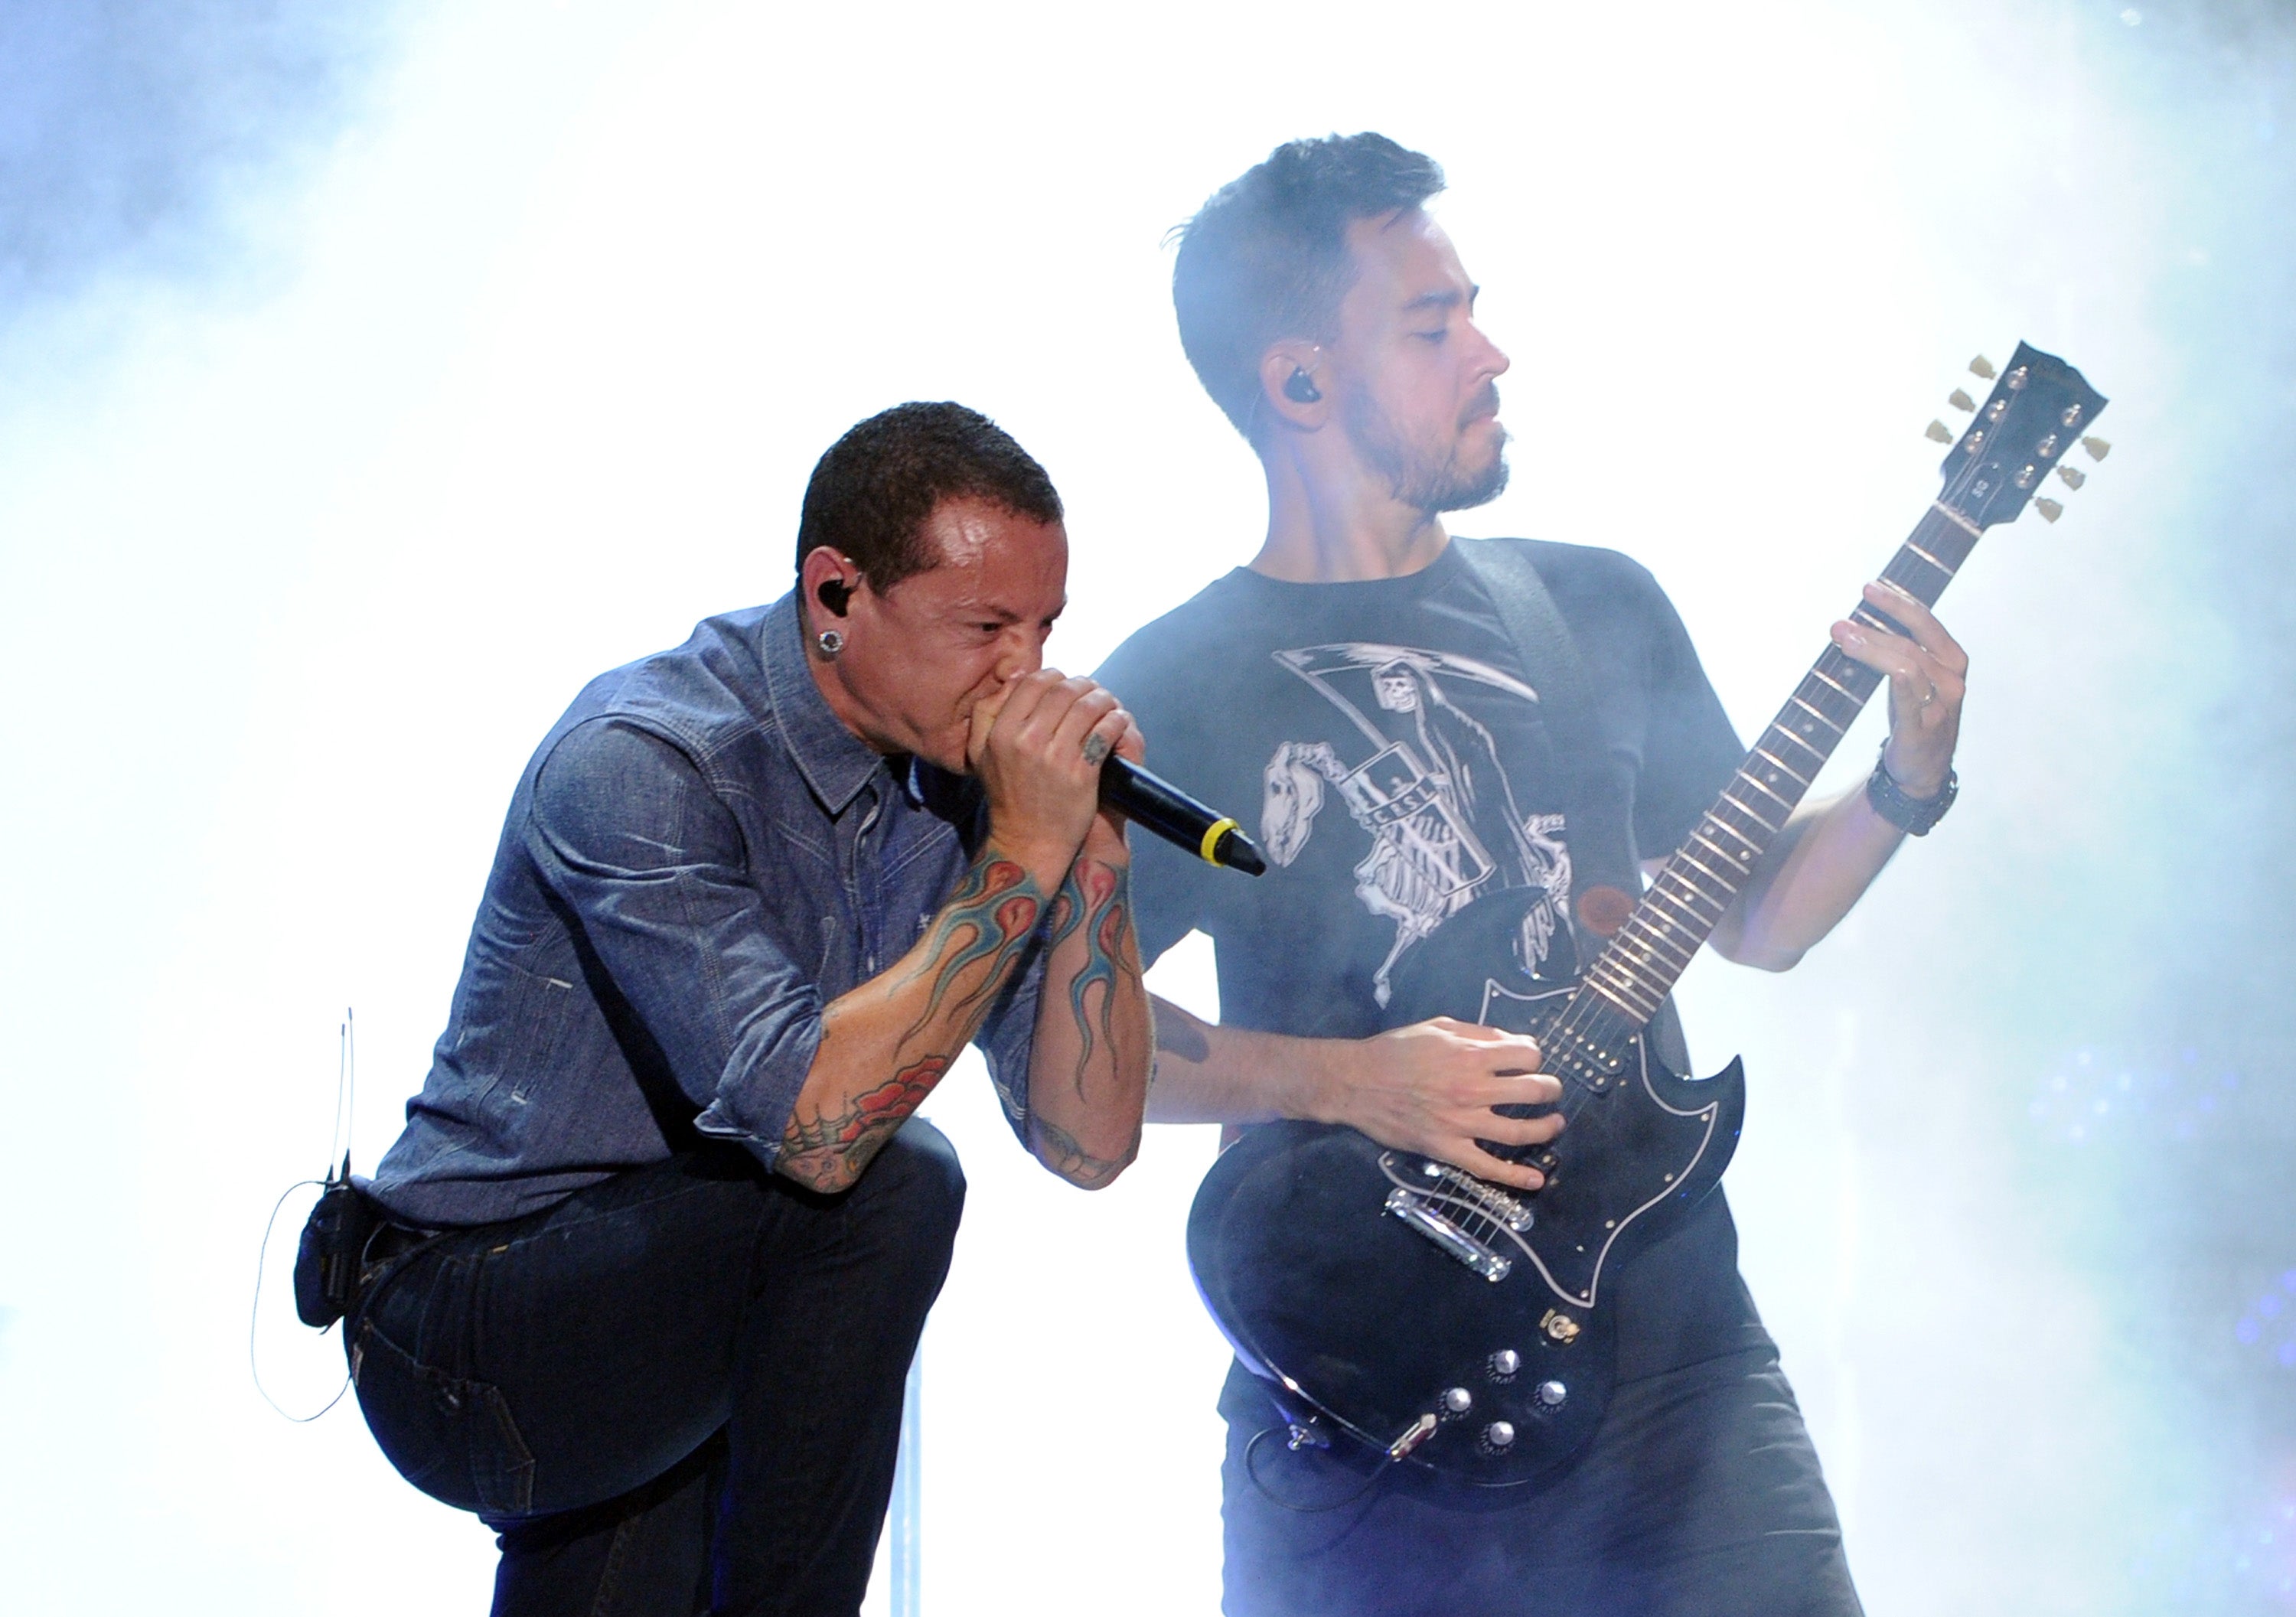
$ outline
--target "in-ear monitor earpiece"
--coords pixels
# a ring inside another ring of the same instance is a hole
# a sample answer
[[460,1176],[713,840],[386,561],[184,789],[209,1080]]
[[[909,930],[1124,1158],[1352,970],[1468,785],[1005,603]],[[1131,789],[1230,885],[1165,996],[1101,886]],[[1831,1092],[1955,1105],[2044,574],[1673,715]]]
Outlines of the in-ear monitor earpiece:
[[1295,403],[1310,404],[1321,402],[1323,396],[1311,377],[1304,368],[1296,366],[1283,384],[1283,390],[1285,397]]
[[852,590],[840,579],[832,578],[823,581],[817,587],[816,596],[822,605],[833,615],[840,617],[847,616]]

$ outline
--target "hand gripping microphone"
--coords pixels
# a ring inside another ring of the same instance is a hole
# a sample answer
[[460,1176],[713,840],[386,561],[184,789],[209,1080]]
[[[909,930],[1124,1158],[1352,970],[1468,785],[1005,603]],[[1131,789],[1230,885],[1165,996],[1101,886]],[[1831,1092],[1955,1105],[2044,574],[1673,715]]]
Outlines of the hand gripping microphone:
[[1137,825],[1213,865],[1227,866],[1257,876],[1266,870],[1263,856],[1232,817],[1224,817],[1152,774],[1113,754],[1102,762],[1099,781],[1099,800]]

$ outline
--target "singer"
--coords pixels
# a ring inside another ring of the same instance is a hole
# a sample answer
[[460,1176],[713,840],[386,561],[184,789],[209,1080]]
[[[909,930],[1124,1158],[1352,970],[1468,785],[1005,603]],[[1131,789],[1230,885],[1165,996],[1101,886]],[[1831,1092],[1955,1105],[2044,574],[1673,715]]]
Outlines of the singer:
[[905,1372],[948,1263],[964,1182],[948,1142],[913,1113],[969,1040],[980,1045],[1015,1132],[1052,1172],[1088,1189],[1112,1181],[1136,1151],[1151,1054],[1121,817],[1095,802],[1102,760],[1143,756],[1140,732],[1109,692],[1043,667],[1043,644],[1064,603],[1067,549],[1061,501],[1041,467],[989,420],[954,404],[907,404],[861,423],[820,458],[802,504],[796,589],[772,604],[704,620],[686,643],[594,679],[543,741],[519,781],[433,1068],[365,1194],[390,1220],[370,1245],[345,1333],[362,1411],[384,1453],[412,1483],[499,1531],[496,1613],[857,1613],[891,1487]]

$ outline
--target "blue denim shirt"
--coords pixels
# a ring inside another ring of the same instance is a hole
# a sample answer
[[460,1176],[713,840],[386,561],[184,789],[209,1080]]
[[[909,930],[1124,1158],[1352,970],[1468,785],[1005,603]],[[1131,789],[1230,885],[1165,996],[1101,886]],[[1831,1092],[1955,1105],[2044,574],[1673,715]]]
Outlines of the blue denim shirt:
[[[426,1227],[487,1223],[536,1211],[619,1171],[662,1159],[694,1132],[739,1141],[771,1165],[818,1045],[824,1005],[887,968],[911,947],[961,879],[988,827],[977,782],[869,750],[830,710],[808,669],[794,600],[704,620],[686,644],[602,676],[585,689],[533,754],[517,787],[427,1082],[367,1188],[394,1215]],[[977,1036],[1008,1116],[1021,1129],[1043,950],[1033,946]]]

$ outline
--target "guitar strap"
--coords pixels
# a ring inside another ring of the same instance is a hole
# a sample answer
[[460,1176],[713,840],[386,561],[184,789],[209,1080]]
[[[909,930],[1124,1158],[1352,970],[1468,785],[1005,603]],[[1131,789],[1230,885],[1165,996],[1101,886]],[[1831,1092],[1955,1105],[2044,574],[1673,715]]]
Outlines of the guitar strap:
[[[1455,538],[1463,559],[1483,585],[1539,702],[1560,783],[1574,900],[1569,916],[1582,972],[1609,940],[1588,926],[1579,901],[1594,888],[1609,887],[1639,903],[1644,889],[1631,815],[1631,772],[1612,759],[1597,726],[1590,678],[1574,638],[1533,563],[1530,546],[1518,540]],[[1651,1027],[1660,1058],[1681,1071],[1688,1060],[1669,998]]]

